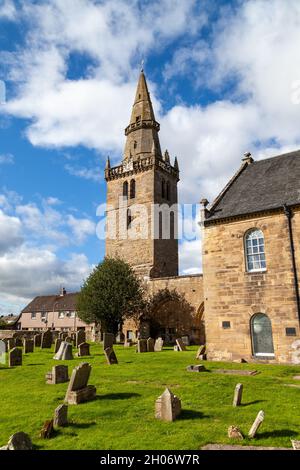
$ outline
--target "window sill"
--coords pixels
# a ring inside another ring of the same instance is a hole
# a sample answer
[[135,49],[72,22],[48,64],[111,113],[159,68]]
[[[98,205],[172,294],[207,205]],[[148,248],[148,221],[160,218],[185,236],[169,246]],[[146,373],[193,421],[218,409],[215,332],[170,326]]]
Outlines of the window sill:
[[249,271],[245,271],[245,274],[251,275],[254,274],[263,274],[267,273],[267,269],[262,269],[264,270],[257,270]]

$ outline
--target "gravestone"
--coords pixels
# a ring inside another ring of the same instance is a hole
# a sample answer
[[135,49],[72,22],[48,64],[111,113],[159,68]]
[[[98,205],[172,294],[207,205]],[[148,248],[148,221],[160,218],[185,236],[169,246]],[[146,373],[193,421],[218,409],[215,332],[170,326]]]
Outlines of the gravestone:
[[46,376],[46,383],[49,384],[55,384],[64,383],[68,381],[69,380],[68,375],[68,366],[62,365],[52,366],[52,371],[47,373]]
[[66,394],[65,401],[69,404],[79,404],[83,402],[89,401],[95,398],[96,392],[96,387],[92,385],[88,385],[88,382],[91,370],[91,365],[87,363],[81,363],[80,365],[74,368],[72,374],[68,388]]
[[242,401],[243,386],[244,385],[239,383],[239,384],[236,385],[234,394],[233,405],[235,407],[240,406]]
[[88,343],[84,342],[80,344],[79,343],[77,356],[79,357],[86,356],[90,356],[90,345]]
[[162,351],[164,342],[162,338],[160,337],[156,339],[154,347],[154,351],[156,352],[160,352]]
[[213,372],[216,372],[214,373],[223,374],[233,375],[246,376],[254,376],[259,374],[260,372],[256,370],[242,370],[224,369],[219,369]]
[[115,338],[114,334],[110,333],[103,332],[103,350],[104,350],[110,347],[114,347],[113,346],[115,340]]
[[147,340],[143,339],[139,339],[137,342],[137,352],[139,353],[143,353],[147,352]]
[[34,351],[34,341],[31,339],[25,339],[23,340],[24,354],[33,353]]
[[64,404],[62,404],[55,409],[54,416],[54,426],[58,427],[62,427],[67,426],[68,422],[68,406]]
[[16,342],[14,338],[10,338],[7,340],[7,344],[8,350],[10,350],[16,347]]
[[261,409],[258,414],[248,434],[248,435],[250,438],[254,438],[259,428],[264,420],[265,415],[263,411]]
[[7,446],[8,450],[32,450],[33,446],[31,440],[28,435],[23,432],[20,432],[13,434],[10,438]]
[[23,341],[22,337],[16,337],[15,340],[15,347],[23,347]]
[[6,363],[6,359],[7,345],[5,341],[1,340],[0,341],[0,364],[4,364]]
[[45,422],[42,429],[40,433],[40,437],[43,439],[47,439],[51,438],[54,432],[54,430],[53,426],[54,422],[53,419]]
[[59,350],[58,351],[53,358],[53,359],[58,360],[71,360],[73,359],[72,348],[72,344],[65,341],[63,341],[60,346]]
[[75,347],[79,348],[79,345],[86,342],[86,335],[84,330],[79,330],[76,332],[75,339]]
[[180,399],[176,396],[167,388],[166,388],[163,394],[156,400],[155,407],[155,418],[165,421],[174,421],[178,417],[181,412],[181,403]]
[[186,336],[182,336],[182,339],[181,337],[183,343],[185,346],[189,346],[190,345],[189,336],[185,335]]
[[300,450],[300,441],[298,440],[291,440],[292,446],[294,450]]
[[42,335],[40,334],[36,334],[34,337],[34,347],[40,347],[41,345],[41,341]]
[[191,365],[187,367],[186,370],[190,372],[202,372],[206,371],[206,369],[204,365]]
[[54,343],[54,353],[56,354],[59,350],[60,346],[62,342],[63,341],[59,338],[57,338]]
[[60,340],[65,341],[66,337],[68,337],[68,333],[66,332],[61,332],[59,335],[59,339],[62,339]]
[[8,357],[8,361],[9,367],[17,366],[21,366],[22,364],[22,350],[19,348],[13,348],[13,349],[9,351]]
[[132,343],[132,340],[130,339],[125,339],[124,343],[124,347],[128,348],[126,347],[131,347]]
[[42,333],[41,342],[41,348],[43,349],[47,348],[51,348],[52,344],[52,332],[49,330],[46,331]]
[[182,351],[186,351],[186,347],[181,338],[177,338],[179,339],[176,339],[176,344],[178,349],[176,350]]
[[180,350],[180,348],[176,345],[174,345],[173,349],[175,352],[179,352]]
[[147,341],[147,351],[150,352],[154,352],[154,343],[155,345],[154,339],[150,338],[148,338]]
[[109,365],[118,364],[118,361],[115,353],[113,347],[109,347],[104,350],[104,352],[107,362]]
[[64,342],[66,342],[72,345],[73,345],[73,340],[71,336],[66,336]]
[[206,351],[206,347],[205,345],[201,345],[198,350],[196,354],[196,359],[201,360],[205,355]]
[[232,439],[234,439],[243,440],[244,439],[242,434],[240,430],[237,426],[230,426],[228,429],[228,437]]

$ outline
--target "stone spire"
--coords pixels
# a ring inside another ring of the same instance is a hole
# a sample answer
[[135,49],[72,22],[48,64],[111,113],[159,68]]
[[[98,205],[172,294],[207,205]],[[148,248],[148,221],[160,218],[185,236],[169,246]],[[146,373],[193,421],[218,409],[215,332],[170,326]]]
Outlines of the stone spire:
[[158,134],[160,127],[159,123],[156,121],[145,76],[143,70],[142,70],[139,77],[136,94],[133,106],[129,125],[125,130],[125,134],[127,138],[124,153],[124,160],[134,159],[135,160],[153,155],[153,147],[155,150],[157,156],[161,158],[161,151]]

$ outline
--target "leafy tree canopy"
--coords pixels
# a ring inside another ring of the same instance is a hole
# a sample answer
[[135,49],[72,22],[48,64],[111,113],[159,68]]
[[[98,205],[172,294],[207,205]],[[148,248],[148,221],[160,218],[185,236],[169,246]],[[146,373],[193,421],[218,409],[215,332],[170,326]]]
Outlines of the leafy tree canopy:
[[143,310],[144,304],[144,290],[141,281],[137,278],[132,269],[127,263],[120,259],[110,258],[105,258],[104,261],[97,266],[86,280],[77,299],[77,313],[79,318],[88,323],[95,322],[100,322],[105,331],[117,334],[119,326],[126,318],[135,316]]

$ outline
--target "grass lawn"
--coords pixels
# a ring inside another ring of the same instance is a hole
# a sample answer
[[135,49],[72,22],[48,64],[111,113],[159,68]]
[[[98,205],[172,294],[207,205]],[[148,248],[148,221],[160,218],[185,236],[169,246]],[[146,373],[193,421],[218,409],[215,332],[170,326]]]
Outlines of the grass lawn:
[[[0,396],[1,402],[0,425],[0,446],[5,445],[12,434],[19,431],[28,433],[37,449],[42,449],[163,450],[196,450],[208,443],[232,443],[227,436],[227,427],[237,424],[246,436],[259,409],[265,410],[265,420],[254,440],[245,439],[242,443],[246,445],[292,447],[290,439],[300,439],[300,388],[284,386],[287,384],[297,384],[292,375],[300,374],[300,367],[247,364],[204,363],[209,372],[191,373],[186,371],[186,366],[198,363],[195,359],[196,347],[189,347],[187,352],[175,352],[170,348],[158,353],[135,354],[135,348],[114,347],[120,364],[111,366],[106,364],[101,344],[92,344],[90,357],[61,362],[69,366],[69,376],[73,367],[86,360],[93,366],[89,383],[97,386],[97,398],[93,402],[69,406],[69,426],[58,430],[55,437],[49,440],[40,440],[39,433],[45,420],[52,418],[54,410],[64,400],[67,384],[45,385],[45,374],[58,362],[53,360],[53,350],[39,350],[32,354],[23,355],[23,366],[11,368],[0,367]],[[167,386],[181,399],[183,411],[179,419],[171,424],[154,419],[154,402]],[[246,369],[258,369],[261,373],[256,376],[234,376],[214,374],[214,370],[219,368]],[[244,384],[243,405],[233,409],[232,402],[235,385],[240,382]]]

